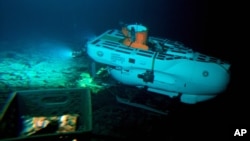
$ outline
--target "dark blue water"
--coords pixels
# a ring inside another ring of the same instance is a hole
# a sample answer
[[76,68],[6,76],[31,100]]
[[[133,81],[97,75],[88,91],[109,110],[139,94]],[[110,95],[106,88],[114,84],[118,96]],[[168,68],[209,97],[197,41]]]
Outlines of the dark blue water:
[[[149,30],[149,35],[166,38],[182,42],[189,47],[200,52],[220,58],[224,60],[233,62],[233,50],[223,43],[229,40],[222,38],[227,30],[225,26],[228,21],[227,17],[228,13],[222,10],[225,5],[220,4],[206,0],[118,0],[32,0],[0,0],[0,42],[16,44],[16,46],[8,46],[8,49],[24,50],[28,48],[22,48],[18,46],[18,42],[27,41],[34,42],[43,40],[54,40],[69,44],[77,44],[85,38],[91,38],[102,33],[108,29],[114,28],[119,29],[119,22],[122,21],[128,23],[138,23],[147,26]],[[196,114],[203,118],[211,116],[210,114],[218,114],[219,119],[225,118],[222,112],[227,112],[225,104],[218,109],[214,107],[206,111],[208,113],[202,113],[202,109],[198,108],[190,114]],[[177,113],[183,117],[187,116],[187,119],[191,119],[196,116],[190,116],[188,112]],[[6,46],[0,46],[0,51],[4,51]],[[213,115],[211,120],[216,120],[217,115]],[[175,122],[181,121],[185,123],[180,117]],[[202,116],[194,112],[201,112]],[[202,105],[205,109],[207,106]],[[236,78],[235,74],[233,77]]]
[[16,0],[5,1],[1,0],[0,7],[1,29],[0,27],[1,36],[1,40],[13,40],[23,38],[42,38],[42,37],[63,39],[71,41],[80,40],[84,36],[91,36],[91,34],[99,34],[104,31],[111,28],[120,28],[118,23],[121,21],[128,23],[135,23],[135,22],[146,25],[149,29],[151,35],[169,38],[180,41],[193,48],[204,48],[206,37],[206,23],[208,20],[208,8],[206,1],[190,0],[157,0],[153,1],[131,0],[120,0],[122,1],[108,0],[104,1],[98,0],[75,0],[70,2],[65,0],[59,2],[56,0],[41,0],[37,1],[29,0],[22,1]]

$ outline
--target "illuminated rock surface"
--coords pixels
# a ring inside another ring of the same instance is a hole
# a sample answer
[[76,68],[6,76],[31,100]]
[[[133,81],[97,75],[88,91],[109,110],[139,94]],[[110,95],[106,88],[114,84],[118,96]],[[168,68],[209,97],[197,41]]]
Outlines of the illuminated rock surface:
[[78,59],[70,58],[62,58],[64,57],[57,54],[53,55],[54,51],[50,54],[45,52],[35,51],[27,51],[20,52],[16,51],[0,51],[0,92],[6,92],[16,90],[36,89],[59,88],[77,87],[76,80],[79,79],[81,73],[87,69],[88,62],[85,62],[84,58],[76,58]]

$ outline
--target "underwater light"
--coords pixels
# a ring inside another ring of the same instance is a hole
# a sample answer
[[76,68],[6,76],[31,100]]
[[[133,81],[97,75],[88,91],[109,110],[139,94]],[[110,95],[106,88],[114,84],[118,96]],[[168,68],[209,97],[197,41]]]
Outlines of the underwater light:
[[62,57],[63,58],[67,59],[73,57],[71,55],[72,51],[68,48],[62,48],[62,49],[58,51],[58,55]]
[[38,51],[46,56],[50,56],[55,58],[66,59],[72,58],[72,53],[71,55],[72,51],[69,46],[65,43],[60,42],[56,42],[52,41],[53,42],[48,41],[46,42],[44,42],[40,44],[40,48],[36,51]]
[[63,59],[67,59],[71,58],[71,52],[72,52],[69,46],[68,46],[64,44],[56,44],[58,45],[54,45],[52,48],[51,52],[57,57]]

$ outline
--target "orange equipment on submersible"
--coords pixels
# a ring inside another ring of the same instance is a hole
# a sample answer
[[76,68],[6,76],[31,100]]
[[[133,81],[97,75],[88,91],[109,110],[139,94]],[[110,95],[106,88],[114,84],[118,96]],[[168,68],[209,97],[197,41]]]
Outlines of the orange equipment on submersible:
[[123,44],[124,44],[131,47],[145,50],[148,50],[149,48],[146,44],[147,40],[147,36],[148,32],[147,34],[148,31],[146,27],[141,25],[134,24],[132,25],[123,26],[122,28],[122,32],[125,37],[124,41],[123,39]]

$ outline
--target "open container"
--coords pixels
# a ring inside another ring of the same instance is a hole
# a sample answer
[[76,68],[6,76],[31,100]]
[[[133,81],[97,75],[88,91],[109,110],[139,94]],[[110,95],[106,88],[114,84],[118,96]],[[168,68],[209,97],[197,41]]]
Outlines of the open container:
[[[6,99],[4,103],[0,112],[0,141],[17,140],[30,140],[45,139],[49,137],[58,138],[62,138],[77,135],[82,135],[90,133],[92,129],[92,111],[91,94],[89,89],[75,88],[71,89],[57,89],[39,90],[35,90],[19,91],[11,93]],[[37,117],[42,116],[46,117],[55,116],[61,116],[66,114],[77,114],[78,116],[76,129],[74,132],[56,133],[43,134],[26,136],[20,136],[20,133],[23,129],[23,121],[22,117],[28,116],[31,117]]]

